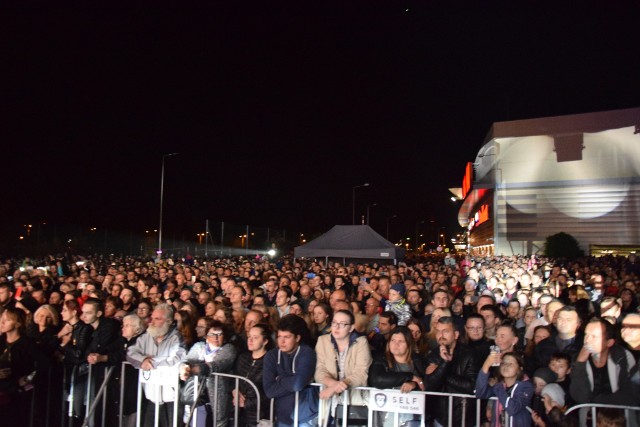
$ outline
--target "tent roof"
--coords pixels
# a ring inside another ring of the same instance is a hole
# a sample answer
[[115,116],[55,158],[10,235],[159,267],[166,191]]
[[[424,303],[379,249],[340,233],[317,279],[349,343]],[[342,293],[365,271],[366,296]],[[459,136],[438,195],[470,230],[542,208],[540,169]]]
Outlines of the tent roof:
[[382,259],[396,259],[404,257],[404,249],[396,246],[384,238],[367,225],[336,225],[327,232],[310,242],[304,245],[296,247],[294,251],[294,257],[330,257],[353,258]]

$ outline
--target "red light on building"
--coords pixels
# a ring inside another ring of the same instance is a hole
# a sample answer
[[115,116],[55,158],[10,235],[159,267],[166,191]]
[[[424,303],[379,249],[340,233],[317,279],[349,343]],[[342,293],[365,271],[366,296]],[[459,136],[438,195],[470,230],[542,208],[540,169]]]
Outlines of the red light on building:
[[472,162],[468,162],[465,169],[465,173],[462,184],[462,199],[465,199],[467,195],[471,188],[473,177],[473,166]]

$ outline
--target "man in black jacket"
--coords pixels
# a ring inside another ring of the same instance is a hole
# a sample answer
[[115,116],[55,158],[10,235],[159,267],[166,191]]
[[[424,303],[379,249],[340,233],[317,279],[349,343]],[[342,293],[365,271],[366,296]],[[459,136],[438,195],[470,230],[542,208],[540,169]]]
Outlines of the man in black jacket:
[[[479,369],[471,351],[467,346],[457,342],[460,333],[455,329],[452,317],[441,317],[435,325],[437,339],[439,346],[439,352],[432,352],[427,359],[426,380],[426,390],[431,391],[449,393],[473,394],[477,375]],[[448,397],[430,397],[428,405],[432,407],[434,418],[434,425],[439,426],[448,425]],[[453,425],[461,425],[463,413],[463,398],[453,398]],[[465,425],[472,425],[475,419],[474,399],[468,399],[466,407]]]
[[[119,324],[116,320],[103,317],[104,307],[100,300],[94,298],[90,298],[83,304],[81,318],[88,325],[92,327],[93,331],[89,342],[86,349],[86,359],[88,364],[92,366],[92,386],[89,395],[89,402],[92,401],[105,376],[105,370],[107,366],[113,366],[120,360],[116,356],[120,349],[120,340],[121,334]],[[101,424],[102,414],[102,405],[98,405],[96,411],[94,418],[96,427]],[[111,425],[114,412],[107,412],[107,418],[106,425]]]
[[574,306],[565,306],[557,311],[556,318],[556,327],[554,327],[552,335],[538,343],[534,349],[534,354],[532,359],[527,367],[527,373],[533,373],[537,369],[541,367],[547,367],[553,354],[560,352],[568,354],[574,361],[583,346],[583,341],[584,337],[579,328],[581,323],[580,318]]

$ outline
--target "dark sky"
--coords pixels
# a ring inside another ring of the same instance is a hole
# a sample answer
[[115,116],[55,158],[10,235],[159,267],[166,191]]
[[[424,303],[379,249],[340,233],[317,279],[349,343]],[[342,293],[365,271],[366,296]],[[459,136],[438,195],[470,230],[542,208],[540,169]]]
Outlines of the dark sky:
[[385,217],[398,213],[392,236],[412,232],[416,222],[429,217],[448,227],[456,223],[456,207],[449,199],[448,187],[460,186],[466,161],[473,161],[492,122],[640,106],[640,2],[580,3],[580,10],[560,9],[553,3],[527,2],[492,3],[457,8],[424,2],[212,2],[188,9],[155,2],[133,7],[82,6],[62,9],[48,5],[5,5],[2,9],[2,132],[5,224],[46,221],[103,227],[142,230],[157,226],[161,161],[163,153],[182,153],[166,161],[165,231],[199,232],[205,219],[313,232],[324,231],[333,225],[351,223],[352,186],[370,181],[371,187],[357,191],[358,213],[369,203],[378,202],[371,210],[371,224],[384,235]]

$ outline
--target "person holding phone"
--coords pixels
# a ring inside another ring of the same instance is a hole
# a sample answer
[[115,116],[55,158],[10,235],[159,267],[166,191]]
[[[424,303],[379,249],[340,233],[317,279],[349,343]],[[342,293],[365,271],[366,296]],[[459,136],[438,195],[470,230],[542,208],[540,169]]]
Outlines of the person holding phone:
[[[515,352],[502,353],[492,353],[488,356],[478,374],[475,386],[477,398],[486,399],[496,396],[498,400],[493,406],[491,425],[505,425],[505,413],[511,417],[511,426],[532,426],[531,414],[528,409],[532,401],[535,389],[534,385],[529,381],[525,380],[524,361],[522,357]],[[498,381],[494,383],[489,379],[489,372],[492,366],[499,362],[499,372]]]
[[[473,351],[463,344],[458,342],[459,334],[451,317],[440,317],[434,327],[439,350],[431,352],[427,359],[426,378],[425,382],[427,391],[451,393],[473,394],[475,384],[479,368],[474,358]],[[449,399],[445,397],[434,397],[428,401],[433,408],[432,412],[437,423],[441,425],[449,425],[448,409]],[[453,408],[453,425],[461,425],[464,420],[464,425],[471,426],[474,422],[475,406],[467,407],[468,416],[463,420],[463,399],[454,398],[452,402]]]

